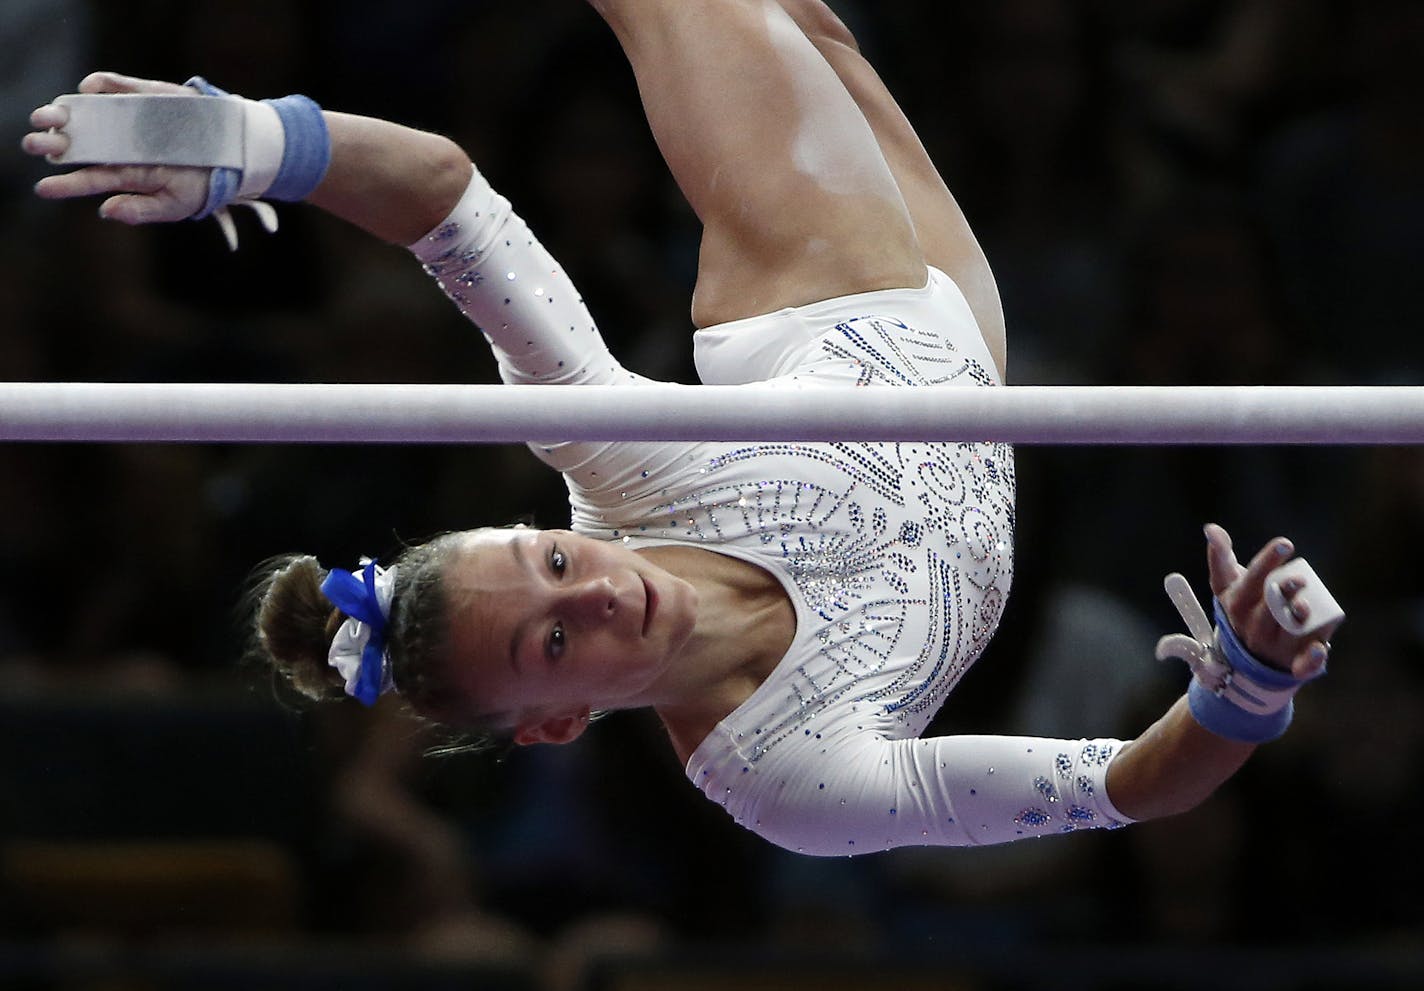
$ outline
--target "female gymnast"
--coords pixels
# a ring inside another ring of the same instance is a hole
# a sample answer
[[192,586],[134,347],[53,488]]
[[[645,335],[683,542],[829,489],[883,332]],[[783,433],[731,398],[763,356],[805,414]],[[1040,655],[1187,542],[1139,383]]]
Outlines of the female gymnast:
[[[531,443],[568,484],[571,529],[492,528],[444,535],[384,563],[327,572],[310,556],[293,556],[269,571],[255,624],[270,659],[299,689],[318,698],[399,693],[419,713],[457,729],[502,732],[520,744],[572,742],[598,711],[652,706],[693,783],[747,828],[793,851],[840,856],[909,845],[990,843],[1171,815],[1196,806],[1289,722],[1295,688],[1323,671],[1332,623],[1312,622],[1311,578],[1269,578],[1294,552],[1287,539],[1273,539],[1243,567],[1221,527],[1206,527],[1208,567],[1217,631],[1194,602],[1180,602],[1194,635],[1165,638],[1159,654],[1185,658],[1195,672],[1189,692],[1134,741],[919,735],[995,631],[1010,587],[1014,512],[1014,455],[1004,444],[799,444]],[[654,138],[704,228],[692,311],[696,363],[703,383],[765,383],[787,389],[996,388],[1005,378],[1005,327],[991,271],[965,219],[909,124],[845,27],[819,0],[594,0],[631,62]],[[24,149],[87,167],[39,181],[43,198],[106,195],[100,215],[133,224],[201,217],[265,198],[305,200],[413,253],[491,343],[504,382],[645,384],[612,358],[570,280],[458,147],[443,137],[368,118],[324,111],[301,96],[260,103],[231,97],[195,78],[185,87],[101,72],[83,80],[80,99],[37,109]],[[164,130],[142,97],[197,93],[183,107],[205,124]]]

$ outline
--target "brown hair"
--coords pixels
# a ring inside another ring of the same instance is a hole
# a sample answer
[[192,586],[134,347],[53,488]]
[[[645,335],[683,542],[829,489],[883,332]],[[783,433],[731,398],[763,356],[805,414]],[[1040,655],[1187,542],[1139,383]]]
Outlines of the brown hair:
[[[451,686],[454,659],[450,656],[448,597],[445,590],[444,568],[462,533],[449,533],[404,549],[390,565],[397,569],[387,632],[387,647],[395,690],[420,714],[460,733],[488,733],[488,720],[462,706]],[[320,590],[328,571],[311,555],[290,554],[268,559],[254,570],[250,600],[253,620],[253,652],[302,695],[318,701],[345,699],[344,684],[339,674],[327,664],[332,639],[346,617]],[[469,749],[461,745],[439,749]]]

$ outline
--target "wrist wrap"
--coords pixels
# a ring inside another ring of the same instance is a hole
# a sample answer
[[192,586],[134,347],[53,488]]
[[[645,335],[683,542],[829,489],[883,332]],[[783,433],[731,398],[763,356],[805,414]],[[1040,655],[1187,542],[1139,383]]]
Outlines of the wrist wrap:
[[1286,731],[1293,717],[1293,696],[1307,680],[1264,664],[1247,650],[1232,627],[1220,601],[1214,600],[1215,630],[1211,626],[1184,577],[1176,573],[1166,577],[1165,587],[1192,635],[1173,634],[1160,639],[1156,653],[1159,659],[1174,657],[1185,661],[1194,673],[1188,692],[1189,709],[1199,725],[1218,736],[1239,742],[1260,743],[1278,738]]
[[[210,177],[209,195],[203,209],[194,219],[202,219],[238,199],[249,200],[264,198],[286,201],[299,201],[306,198],[320,183],[330,163],[330,138],[320,106],[305,96],[294,95],[260,102],[258,106],[275,113],[278,127],[275,131],[262,118],[262,111],[255,107],[245,114],[242,137],[243,169],[237,170],[216,161]],[[194,76],[184,84],[209,97],[238,99],[199,76]]]
[[1216,627],[1215,647],[1228,670],[1219,677],[1195,674],[1188,692],[1189,707],[1195,720],[1206,729],[1227,739],[1251,743],[1267,742],[1283,735],[1293,719],[1293,696],[1306,681],[1264,664],[1246,649],[1231,626],[1219,600],[1214,600]]

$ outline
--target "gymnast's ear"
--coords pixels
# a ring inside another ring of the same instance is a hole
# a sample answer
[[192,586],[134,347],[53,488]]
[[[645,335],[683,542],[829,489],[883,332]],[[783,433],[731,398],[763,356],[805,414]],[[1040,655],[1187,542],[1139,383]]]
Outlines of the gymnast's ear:
[[539,722],[529,722],[521,725],[515,730],[514,743],[523,746],[539,743],[556,744],[567,744],[578,738],[589,725],[591,711],[587,706],[576,712],[559,716],[548,717]]

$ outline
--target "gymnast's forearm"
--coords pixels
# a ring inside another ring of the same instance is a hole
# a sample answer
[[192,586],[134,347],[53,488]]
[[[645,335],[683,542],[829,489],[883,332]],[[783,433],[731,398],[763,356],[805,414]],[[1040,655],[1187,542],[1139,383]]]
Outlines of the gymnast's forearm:
[[446,137],[378,119],[328,111],[323,113],[331,139],[331,162],[321,182],[307,201],[387,242],[406,246],[439,224],[459,201],[469,183],[473,168],[468,154]]
[[1226,739],[1202,728],[1192,716],[1184,696],[1138,738],[1126,744],[1109,766],[1106,781],[1110,802],[1125,815],[1135,820],[1159,818],[1184,812],[1196,807],[1239,770],[1255,749],[1255,745]]

